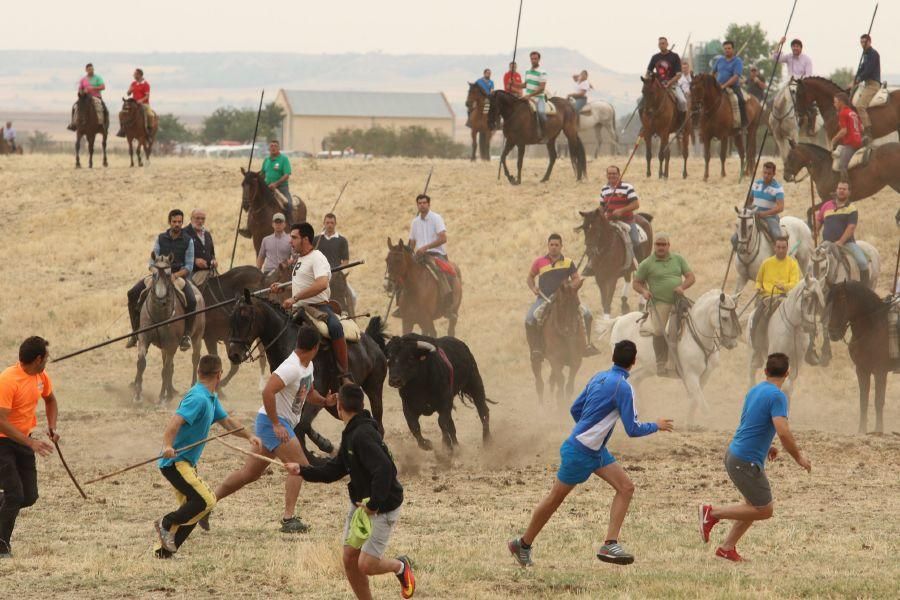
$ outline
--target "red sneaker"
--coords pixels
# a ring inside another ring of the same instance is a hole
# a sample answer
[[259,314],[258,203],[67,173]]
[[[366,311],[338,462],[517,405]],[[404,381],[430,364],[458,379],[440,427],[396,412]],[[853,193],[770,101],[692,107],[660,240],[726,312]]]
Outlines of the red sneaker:
[[710,535],[712,528],[720,521],[711,515],[712,506],[707,504],[701,504],[699,507],[699,529],[701,540],[705,543],[709,542]]
[[715,553],[716,556],[722,558],[735,562],[742,562],[744,559],[738,553],[735,548],[728,550],[718,547]]

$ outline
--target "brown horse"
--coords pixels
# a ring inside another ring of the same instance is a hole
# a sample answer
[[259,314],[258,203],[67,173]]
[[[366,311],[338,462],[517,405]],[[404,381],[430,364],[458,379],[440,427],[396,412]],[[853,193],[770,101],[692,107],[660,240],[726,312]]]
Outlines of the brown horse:
[[640,77],[643,83],[640,115],[642,124],[642,130],[646,151],[646,176],[651,177],[652,141],[654,135],[658,136],[660,140],[658,177],[668,179],[670,155],[670,135],[677,135],[680,141],[683,164],[683,178],[687,177],[687,164],[691,131],[690,114],[679,115],[676,100],[660,81],[654,72],[649,78]]
[[634,263],[649,255],[653,247],[652,215],[642,213],[635,215],[636,224],[646,233],[647,241],[640,245],[640,257],[635,257],[635,261],[625,264],[627,253],[626,243],[617,226],[609,221],[600,208],[589,211],[578,211],[584,222],[574,230],[585,232],[585,252],[589,261],[589,265],[599,289],[605,318],[611,314],[611,306],[617,283],[620,278],[624,278],[623,291],[621,298],[621,314],[630,312],[627,297],[628,286],[635,268]]
[[[284,210],[276,199],[273,192],[265,183],[264,178],[261,172],[248,171],[242,167],[241,171],[243,175],[242,188],[242,209],[248,211],[248,225],[249,235],[252,239],[256,253],[258,254],[263,238],[272,233],[272,217],[277,213],[282,213]],[[293,216],[292,223],[299,223],[306,222],[307,210],[305,203],[297,196],[293,197]]]
[[[578,135],[578,127],[577,116],[571,104],[562,98],[552,98],[548,100],[556,109],[556,114],[548,115],[543,127],[542,136],[538,136],[537,118],[528,101],[505,91],[497,90],[491,96],[491,102],[488,117],[488,124],[491,129],[497,129],[499,117],[503,117],[503,132],[506,140],[500,159],[503,170],[510,183],[516,185],[521,183],[521,173],[526,145],[546,144],[549,160],[547,170],[540,182],[548,181],[557,158],[556,139],[562,132],[568,141],[570,156],[576,176],[579,181],[586,175],[586,160],[584,147]],[[506,164],[506,157],[514,146],[517,148],[517,176],[513,179]]]
[[742,132],[735,128],[731,105],[726,92],[720,88],[714,75],[709,74],[699,74],[694,76],[691,85],[692,122],[697,128],[704,150],[705,169],[704,174],[704,181],[708,180],[712,138],[720,140],[721,177],[725,177],[725,162],[729,146],[729,140],[733,139],[737,147],[744,173],[748,176],[753,176],[756,150],[756,133],[762,112],[760,102],[748,93],[746,99],[747,130],[746,151]]
[[437,337],[434,320],[443,317],[448,319],[448,336],[454,336],[462,294],[461,272],[455,264],[456,276],[452,280],[453,299],[449,307],[440,296],[438,283],[428,267],[418,260],[411,245],[405,244],[400,239],[395,247],[388,237],[387,242],[389,251],[386,259],[387,267],[384,286],[389,293],[396,294],[399,314],[402,321],[403,336],[410,333],[417,324],[424,336]]
[[883,411],[886,394],[887,375],[890,370],[900,368],[900,360],[890,359],[889,352],[888,311],[889,305],[881,300],[875,292],[857,282],[844,282],[830,286],[826,310],[829,314],[828,330],[830,339],[835,342],[844,339],[848,326],[853,334],[847,346],[850,356],[855,366],[859,390],[860,414],[858,431],[862,434],[867,433],[867,421],[868,399],[872,376],[875,382],[876,433],[883,433]]
[[119,113],[120,127],[124,131],[128,143],[131,162],[130,166],[134,167],[134,141],[137,140],[137,151],[138,165],[142,167],[141,149],[144,149],[148,164],[158,129],[158,118],[154,113],[151,117],[149,130],[147,126],[147,119],[143,111],[147,109],[132,98],[123,98],[123,104],[122,109]]
[[81,138],[86,136],[89,155],[89,168],[92,168],[95,138],[98,134],[102,136],[103,166],[108,167],[107,154],[108,116],[102,120],[98,119],[91,95],[85,92],[79,92],[77,104],[76,139],[75,147],[76,157],[76,168],[81,168],[80,157]]
[[[532,352],[531,365],[539,401],[543,401],[544,393],[544,383],[542,377],[542,366],[544,359],[550,363],[551,370],[548,382],[551,394],[555,393],[558,404],[562,405],[574,390],[574,380],[580,367],[586,344],[586,336],[577,288],[570,281],[566,281],[557,289],[544,309],[546,313],[542,327],[543,352],[541,356]],[[568,378],[563,372],[568,367]]]
[[481,86],[476,83],[470,83],[465,104],[468,114],[467,126],[471,129],[472,148],[471,161],[476,161],[476,151],[480,149],[480,159],[490,161],[490,142],[492,131],[488,124],[488,116],[485,108],[489,105],[490,97]]
[[[833,103],[835,95],[841,92],[849,94],[850,90],[842,88],[830,80],[822,77],[813,76],[797,80],[796,96],[795,101],[797,111],[801,118],[801,127],[809,114],[814,115],[816,107],[823,119],[828,137],[833,138],[839,130],[838,115]],[[896,132],[900,132],[900,90],[889,92],[887,104],[869,108],[868,112],[871,121],[873,138],[878,138]]]

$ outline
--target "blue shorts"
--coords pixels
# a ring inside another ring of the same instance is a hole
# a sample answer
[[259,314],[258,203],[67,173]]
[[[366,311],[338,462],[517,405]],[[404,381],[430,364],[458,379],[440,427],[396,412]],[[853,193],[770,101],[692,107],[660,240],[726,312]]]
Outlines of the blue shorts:
[[[261,413],[257,413],[255,425],[255,434],[261,441],[263,445],[268,451],[272,452],[283,443],[275,436],[273,424],[267,415]],[[289,438],[295,438],[296,436],[291,425],[286,419],[279,417],[279,422],[288,430]]]
[[575,485],[583,483],[597,470],[616,462],[614,457],[604,445],[598,456],[588,454],[574,445],[567,439],[560,448],[561,463],[556,477],[563,483],[569,485]]

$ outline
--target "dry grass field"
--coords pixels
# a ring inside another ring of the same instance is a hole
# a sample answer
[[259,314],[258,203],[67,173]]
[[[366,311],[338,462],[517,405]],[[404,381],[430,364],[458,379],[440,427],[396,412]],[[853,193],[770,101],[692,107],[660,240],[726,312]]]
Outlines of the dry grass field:
[[[722,467],[723,451],[738,420],[746,384],[747,346],[728,352],[706,388],[710,409],[693,428],[684,426],[687,402],[679,382],[651,380],[637,392],[642,418],[674,417],[678,430],[632,441],[619,429],[609,444],[638,487],[620,539],[638,558],[629,568],[602,564],[593,555],[604,533],[612,491],[593,480],[574,493],[535,543],[535,568],[520,570],[505,550],[505,540],[523,529],[531,510],[554,478],[559,446],[571,426],[566,406],[537,405],[521,323],[530,300],[524,274],[552,230],[564,235],[567,253],[579,257],[584,246],[571,230],[578,222],[576,210],[594,207],[606,158],[589,164],[590,182],[575,185],[569,165],[561,160],[550,184],[538,184],[544,161],[527,161],[521,188],[496,181],[496,165],[437,160],[430,189],[434,208],[448,223],[451,256],[462,268],[465,290],[458,331],[479,361],[492,406],[493,445],[482,449],[475,411],[459,405],[455,414],[462,448],[448,467],[415,446],[402,417],[396,392],[386,388],[386,439],[397,459],[407,499],[391,550],[414,558],[420,598],[896,597],[900,588],[900,436],[900,380],[889,380],[885,436],[855,436],[858,411],[856,380],[843,343],[827,371],[802,365],[790,416],[800,444],[814,464],[809,476],[785,456],[769,466],[777,502],[775,519],[752,528],[740,549],[752,561],[738,566],[715,558],[697,539],[694,508],[699,501],[727,502],[739,500]],[[251,597],[340,598],[349,596],[338,556],[347,495],[344,485],[303,485],[298,513],[314,528],[305,536],[278,533],[284,479],[273,473],[218,505],[210,534],[197,531],[172,562],[152,558],[153,521],[174,505],[170,489],[153,465],[89,487],[87,502],[80,499],[55,456],[38,460],[41,499],[22,513],[14,539],[16,558],[0,563],[0,587],[4,598],[166,598]],[[124,292],[141,275],[155,235],[165,228],[169,208],[206,207],[221,261],[227,265],[240,194],[239,161],[155,159],[149,168],[131,170],[120,156],[107,169],[73,170],[71,156],[0,157],[0,273],[0,360],[13,363],[19,341],[32,333],[47,337],[56,356],[128,331]],[[163,425],[174,406],[156,407],[160,358],[152,351],[145,381],[146,403],[134,406],[127,386],[134,374],[135,354],[120,343],[50,366],[61,406],[60,431],[66,457],[81,481],[152,455],[159,449]],[[404,238],[430,164],[426,161],[378,160],[367,162],[301,162],[290,187],[308,202],[311,220],[318,223],[346,179],[351,181],[338,209],[339,229],[350,239],[352,256],[368,261],[350,275],[363,311],[383,312],[387,299],[381,288],[387,237]],[[747,186],[737,184],[737,163],[729,161],[727,179],[701,183],[702,163],[692,159],[688,181],[645,179],[637,162],[629,174],[657,228],[672,232],[674,250],[687,256],[699,279],[690,296],[721,285],[736,205],[742,202]],[[892,220],[900,202],[893,191],[884,191],[860,204],[860,236],[876,245],[885,260],[879,291],[888,290],[898,232]],[[244,366],[228,390],[224,405],[248,425],[260,403],[256,366]],[[241,456],[212,443],[201,460],[200,473],[213,485],[243,461]],[[810,202],[808,186],[788,184],[788,213],[801,216]],[[610,363],[608,349],[582,366],[577,385]],[[183,392],[189,385],[190,360],[179,354],[174,383]],[[377,597],[395,597],[396,580],[384,576],[373,582]],[[253,262],[251,242],[239,239],[236,265]],[[340,424],[323,413],[317,425],[336,441]],[[589,282],[582,297],[598,313],[598,289]],[[435,418],[422,420],[427,437],[440,439]]]

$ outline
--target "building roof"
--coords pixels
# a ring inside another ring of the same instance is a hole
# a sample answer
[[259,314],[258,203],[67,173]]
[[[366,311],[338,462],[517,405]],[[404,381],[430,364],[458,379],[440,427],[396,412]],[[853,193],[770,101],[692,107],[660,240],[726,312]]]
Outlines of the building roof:
[[429,118],[453,118],[453,112],[442,92],[380,92],[289,90],[284,89],[283,92],[293,116],[339,116],[372,117]]

